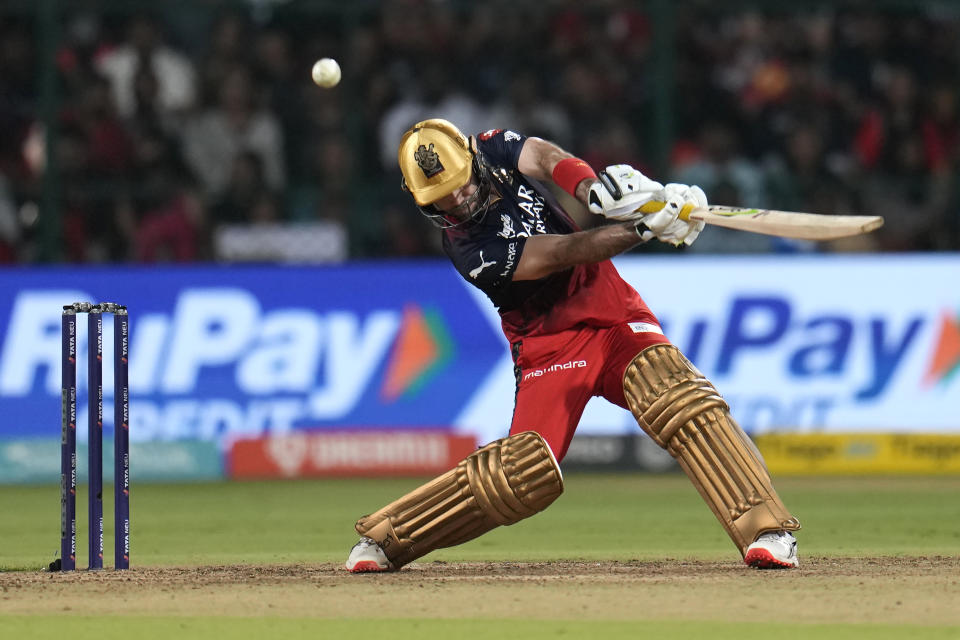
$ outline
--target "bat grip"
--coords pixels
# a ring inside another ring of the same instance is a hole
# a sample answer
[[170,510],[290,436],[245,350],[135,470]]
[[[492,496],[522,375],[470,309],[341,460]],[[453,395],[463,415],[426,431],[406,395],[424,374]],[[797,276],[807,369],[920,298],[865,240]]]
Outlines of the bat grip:
[[[656,201],[649,201],[640,207],[638,211],[647,214],[658,212],[665,206],[666,202]],[[685,221],[689,221],[690,213],[697,207],[692,203],[685,203],[678,216],[678,218]]]

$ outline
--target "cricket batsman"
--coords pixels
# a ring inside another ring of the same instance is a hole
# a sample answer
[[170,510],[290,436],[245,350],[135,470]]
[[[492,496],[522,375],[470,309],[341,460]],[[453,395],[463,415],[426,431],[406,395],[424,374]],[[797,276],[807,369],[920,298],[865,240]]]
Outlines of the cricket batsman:
[[[361,539],[351,550],[345,566],[351,572],[394,571],[431,551],[469,541],[498,526],[512,524],[546,509],[564,490],[560,468],[588,399],[597,395],[632,412],[640,428],[677,460],[749,566],[763,569],[798,567],[796,532],[801,526],[778,497],[761,454],[731,416],[724,398],[665,336],[657,320],[638,293],[621,278],[609,259],[653,238],[677,246],[693,244],[704,224],[680,219],[682,211],[708,205],[700,187],[655,182],[626,164],[607,167],[598,177],[586,163],[547,141],[508,130],[490,130],[468,139],[454,124],[439,118],[417,123],[403,135],[397,154],[405,189],[419,208],[441,231],[444,250],[462,277],[485,293],[497,308],[512,352],[516,381],[515,408],[508,436],[476,450],[452,470],[356,522]],[[544,185],[550,180],[608,222],[591,230],[580,230]],[[649,278],[664,278],[670,274],[650,272]]]

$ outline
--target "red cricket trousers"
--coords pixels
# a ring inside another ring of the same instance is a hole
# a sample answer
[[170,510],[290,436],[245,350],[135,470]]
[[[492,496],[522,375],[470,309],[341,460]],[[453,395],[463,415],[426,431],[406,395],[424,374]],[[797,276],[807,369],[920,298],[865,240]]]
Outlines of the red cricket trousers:
[[580,327],[549,335],[525,338],[511,345],[517,384],[515,406],[510,435],[532,430],[542,435],[549,445],[558,462],[564,458],[585,407],[591,397],[600,396],[621,407],[628,409],[623,390],[623,376],[627,366],[640,351],[653,344],[670,343],[654,322],[629,322],[606,328]]

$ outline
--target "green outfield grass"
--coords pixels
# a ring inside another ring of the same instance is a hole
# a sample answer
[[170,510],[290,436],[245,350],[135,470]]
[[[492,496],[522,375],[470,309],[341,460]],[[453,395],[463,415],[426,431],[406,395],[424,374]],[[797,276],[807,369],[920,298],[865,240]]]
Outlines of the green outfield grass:
[[[398,612],[387,605],[411,586],[372,577],[339,576],[329,585],[327,576],[290,595],[252,580],[251,603],[271,602],[269,610],[243,604],[244,594],[217,587],[190,593],[194,609],[126,610],[113,592],[119,610],[105,609],[98,617],[68,605],[56,606],[52,616],[35,614],[20,598],[44,595],[22,587],[16,576],[36,573],[52,560],[59,544],[59,498],[57,487],[1,487],[0,562],[4,601],[20,606],[10,616],[0,600],[0,637],[59,638],[68,624],[73,638],[127,637],[135,626],[139,639],[231,637],[340,638],[358,631],[411,634],[421,640],[468,634],[470,638],[635,637],[680,638],[959,638],[960,628],[940,596],[960,602],[957,580],[921,584],[940,616],[935,622],[895,614],[902,598],[895,585],[843,575],[831,578],[830,571],[718,574],[700,584],[686,575],[671,579],[670,562],[655,582],[626,586],[547,580],[508,584],[505,598],[574,598],[582,591],[584,615],[562,607],[540,609],[539,600],[520,611],[493,608],[492,620],[478,614],[483,608],[444,609],[445,598],[486,598],[496,585],[464,582],[449,577],[427,583],[421,609]],[[132,566],[161,568],[221,565],[310,565],[342,562],[355,539],[353,521],[421,483],[422,479],[340,479],[202,484],[134,485],[131,496]],[[444,562],[588,560],[686,560],[738,564],[739,555],[684,475],[585,475],[567,475],[565,493],[549,510],[513,527],[502,528],[462,546],[433,553],[423,560]],[[960,556],[960,477],[821,478],[779,477],[776,484],[784,500],[802,521],[801,558]],[[745,588],[756,598],[767,590],[772,603],[786,594],[812,604],[782,620],[761,609],[763,600],[743,601],[745,616],[692,609],[690,619],[676,619],[662,607],[720,592]],[[849,622],[840,614],[818,616],[819,603],[882,587],[891,614],[886,625],[854,615]],[[319,606],[334,594],[353,602],[374,602],[369,618],[358,621],[358,610],[326,610]],[[50,578],[68,595],[94,597],[105,584]],[[78,501],[78,567],[86,564],[86,495],[82,486]],[[105,501],[105,565],[112,565],[112,502]],[[758,622],[745,613],[759,606],[763,615]],[[318,606],[282,607],[292,600]],[[905,602],[922,613],[926,604]],[[569,619],[555,620],[556,610]]]
[[[131,493],[132,564],[142,566],[324,562],[340,562],[356,538],[352,526],[357,517],[370,512],[423,481],[416,479],[315,480],[134,486]],[[714,560],[736,557],[732,545],[685,477],[678,475],[572,475],[566,477],[566,491],[549,510],[516,526],[498,529],[461,547],[435,552],[429,558],[440,560],[652,559],[678,556]],[[802,554],[822,556],[960,554],[960,477],[945,477],[821,478],[779,478],[776,485],[784,500],[802,521]],[[0,488],[0,501],[7,515],[0,522],[0,569],[29,570],[45,566],[59,547],[59,498],[56,486]],[[86,560],[86,494],[82,485],[76,502],[80,532],[78,566]],[[104,504],[106,556],[112,558],[112,503],[108,494]]]
[[[915,625],[795,625],[779,623],[759,623],[647,622],[603,621],[479,620],[471,619],[410,621],[403,619],[376,619],[359,624],[354,620],[211,618],[138,618],[137,640],[168,640],[172,638],[229,638],[233,640],[281,638],[340,639],[368,635],[390,638],[412,632],[417,639],[469,638],[473,640],[542,640],[560,638],[616,639],[651,638],[666,640],[687,640],[703,638],[713,640],[836,640],[902,640],[909,638],[928,640],[954,640],[958,637],[956,629],[938,629]],[[131,633],[131,621],[123,618],[74,618],[67,627],[62,620],[9,619],[6,623],[0,616],[0,630],[7,629],[11,638],[29,638],[33,640],[61,640],[65,637],[107,640],[129,640]]]

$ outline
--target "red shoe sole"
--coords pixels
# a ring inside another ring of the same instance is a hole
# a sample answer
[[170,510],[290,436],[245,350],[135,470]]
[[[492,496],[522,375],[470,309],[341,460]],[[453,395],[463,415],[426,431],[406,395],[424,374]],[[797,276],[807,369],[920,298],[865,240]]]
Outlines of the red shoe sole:
[[748,552],[744,558],[745,564],[758,569],[774,569],[795,568],[794,564],[787,562],[783,562],[775,558],[770,552],[765,549],[753,549]]
[[352,573],[384,572],[388,571],[388,569],[382,567],[375,561],[369,560],[371,561],[359,561],[353,568],[349,570]]

